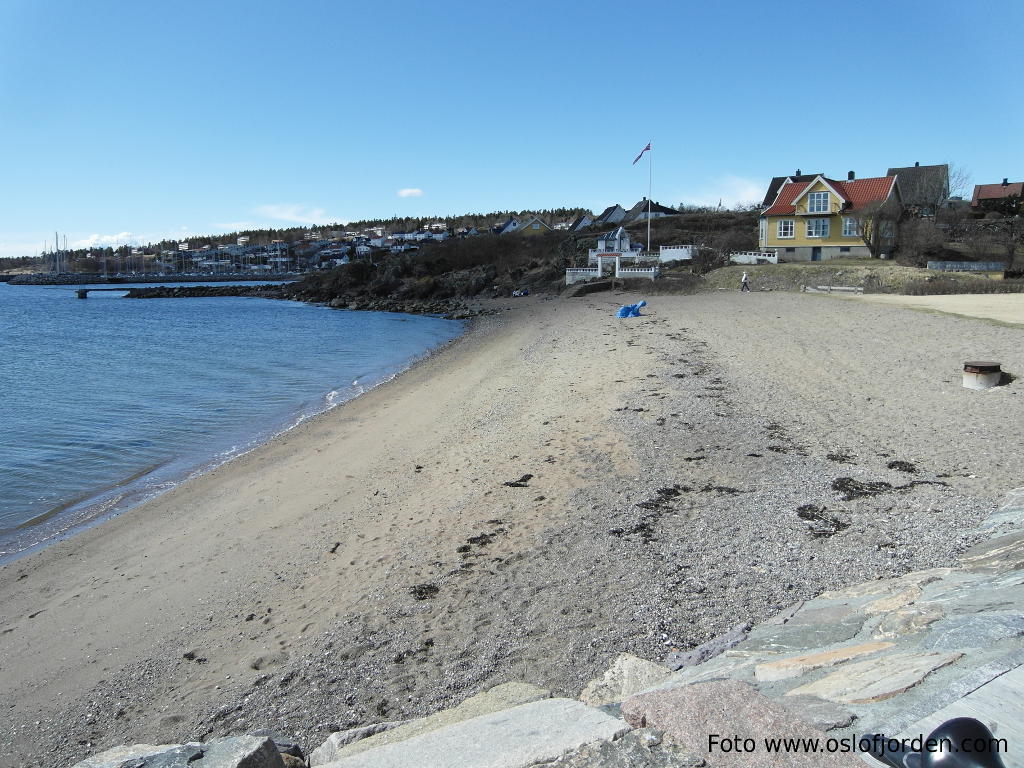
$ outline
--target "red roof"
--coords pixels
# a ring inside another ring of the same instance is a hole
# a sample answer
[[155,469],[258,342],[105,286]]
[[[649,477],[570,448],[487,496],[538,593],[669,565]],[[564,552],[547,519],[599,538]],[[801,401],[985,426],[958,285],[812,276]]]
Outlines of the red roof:
[[997,184],[975,185],[974,192],[972,198],[972,205],[977,205],[978,201],[985,199],[1001,199],[1013,196],[1024,197],[1024,182],[1005,184]]
[[809,183],[786,183],[781,187],[775,201],[769,208],[765,210],[763,215],[782,215],[795,213],[794,201],[809,185]]
[[880,202],[888,199],[896,180],[896,176],[886,176],[839,182],[834,181],[830,182],[837,190],[841,191],[849,204],[848,208],[854,210],[861,208],[873,202]]
[[[842,210],[856,210],[872,202],[882,201],[888,198],[896,181],[896,176],[887,176],[845,181],[838,181],[825,178],[824,180],[839,194],[844,204]],[[795,213],[794,202],[812,183],[791,183],[783,185],[774,203],[762,215],[785,215]]]

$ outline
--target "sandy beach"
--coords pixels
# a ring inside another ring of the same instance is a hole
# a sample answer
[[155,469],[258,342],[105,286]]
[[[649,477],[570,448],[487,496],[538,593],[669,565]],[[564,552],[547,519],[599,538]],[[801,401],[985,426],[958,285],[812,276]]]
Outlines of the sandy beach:
[[1011,293],[1009,294],[961,294],[922,296],[910,296],[879,294],[870,294],[858,296],[859,300],[883,304],[940,312],[968,317],[988,319],[1011,324],[1024,325],[1024,294]]
[[573,696],[620,651],[656,660],[827,589],[951,562],[975,538],[974,527],[1024,475],[1024,455],[1016,450],[1024,409],[1021,380],[983,393],[961,388],[963,361],[990,358],[1018,377],[1024,374],[1021,328],[823,295],[768,293],[654,297],[646,317],[615,321],[614,308],[642,297],[601,293],[574,299],[536,297],[508,300],[509,312],[479,319],[468,335],[386,384],[131,512],[0,570],[0,694],[8,726],[0,735],[0,766],[65,766],[114,744],[177,742],[268,728],[317,744],[335,729],[426,714],[500,682],[522,679]]

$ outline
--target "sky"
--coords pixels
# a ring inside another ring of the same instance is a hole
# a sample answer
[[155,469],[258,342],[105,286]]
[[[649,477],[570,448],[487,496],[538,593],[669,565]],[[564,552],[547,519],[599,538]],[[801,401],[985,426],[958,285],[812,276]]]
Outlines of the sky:
[[[1019,1],[865,0],[856,3],[651,0],[642,4],[464,0],[360,0],[181,0],[165,3],[114,0],[0,0],[0,256],[34,255],[53,243],[55,229],[72,246],[136,244],[251,228],[325,224],[363,219],[582,206],[597,212],[616,202],[628,207],[648,193],[661,204],[735,204],[761,200],[770,177],[802,170],[838,177],[883,175],[888,167],[949,162],[966,170],[972,184],[1024,180],[1024,104],[1019,56],[1024,7]],[[634,166],[632,161],[649,140],[653,151]]]

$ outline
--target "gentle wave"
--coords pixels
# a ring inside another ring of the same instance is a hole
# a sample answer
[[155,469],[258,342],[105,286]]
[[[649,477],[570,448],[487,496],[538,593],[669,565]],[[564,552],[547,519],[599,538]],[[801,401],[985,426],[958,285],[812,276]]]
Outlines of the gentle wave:
[[88,303],[47,288],[0,286],[0,413],[5,413],[5,429],[0,430],[0,472],[8,480],[0,491],[0,563],[109,518],[257,447],[271,438],[390,379],[431,350],[460,334],[462,323],[429,318],[339,311],[294,303],[245,298],[181,299]]

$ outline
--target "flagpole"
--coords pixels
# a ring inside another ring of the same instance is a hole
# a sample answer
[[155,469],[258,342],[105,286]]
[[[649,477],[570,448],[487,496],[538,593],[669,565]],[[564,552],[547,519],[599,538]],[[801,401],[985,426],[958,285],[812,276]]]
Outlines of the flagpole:
[[[649,152],[649,179],[648,202],[647,233],[647,251],[650,252],[651,248],[650,238],[651,222],[651,197],[652,183],[653,147]],[[648,146],[653,146],[651,141]]]

